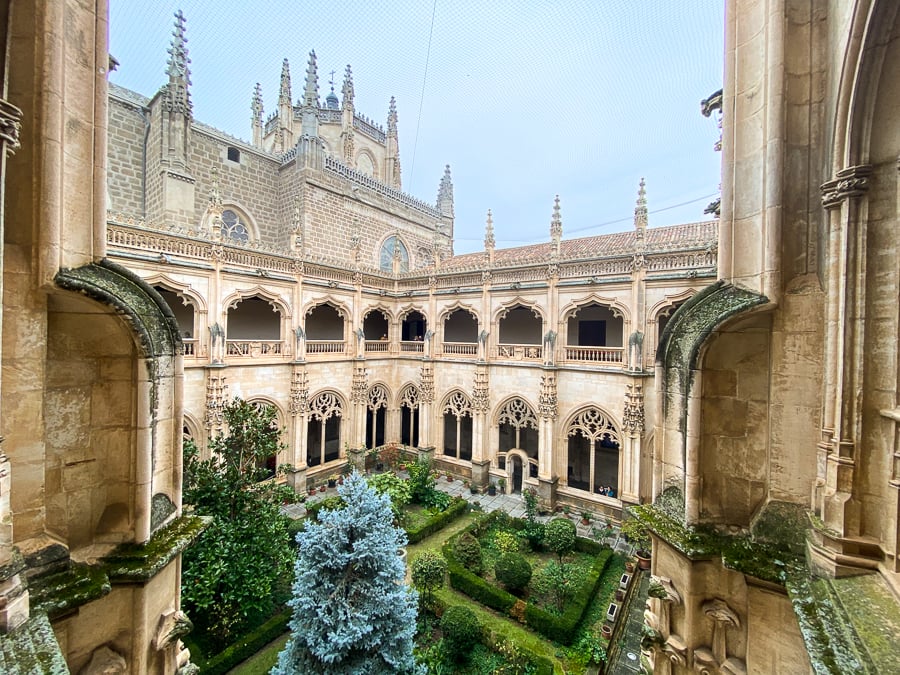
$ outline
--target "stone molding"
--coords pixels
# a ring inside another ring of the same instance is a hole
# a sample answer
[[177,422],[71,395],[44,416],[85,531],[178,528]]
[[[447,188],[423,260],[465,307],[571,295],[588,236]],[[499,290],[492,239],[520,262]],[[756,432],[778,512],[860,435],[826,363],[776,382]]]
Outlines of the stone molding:
[[15,150],[21,147],[20,136],[22,111],[18,108],[4,99],[0,99],[0,141],[5,143],[7,153],[14,154]]

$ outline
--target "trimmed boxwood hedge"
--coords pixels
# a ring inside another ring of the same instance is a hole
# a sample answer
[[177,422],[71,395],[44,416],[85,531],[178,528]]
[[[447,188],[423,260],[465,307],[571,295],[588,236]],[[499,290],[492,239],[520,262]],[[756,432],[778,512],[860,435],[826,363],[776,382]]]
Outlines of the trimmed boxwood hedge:
[[406,528],[406,532],[409,544],[414,544],[442,529],[451,522],[465,513],[468,507],[468,502],[460,497],[455,497],[451,502],[447,509],[436,513],[430,518],[419,523],[416,527]]
[[189,636],[187,642],[192,654],[192,662],[199,667],[203,675],[223,675],[240,663],[254,655],[268,644],[288,631],[288,623],[291,617],[291,609],[286,609],[273,617],[257,628],[239,639],[220,653],[205,661],[198,652],[196,645],[191,643]]
[[[585,582],[566,605],[565,611],[560,617],[530,603],[525,606],[524,618],[527,625],[547,638],[564,645],[570,645],[576,636],[576,628],[597,590],[600,580],[612,554],[612,550],[588,539],[576,538],[575,550],[596,556]],[[442,553],[447,561],[450,581],[452,587],[488,607],[507,614],[517,601],[516,597],[504,590],[487,582],[464,567],[453,557],[453,544],[457,538],[467,532],[484,531],[491,522],[506,515],[494,511],[486,517],[477,521],[450,538],[443,546]]]

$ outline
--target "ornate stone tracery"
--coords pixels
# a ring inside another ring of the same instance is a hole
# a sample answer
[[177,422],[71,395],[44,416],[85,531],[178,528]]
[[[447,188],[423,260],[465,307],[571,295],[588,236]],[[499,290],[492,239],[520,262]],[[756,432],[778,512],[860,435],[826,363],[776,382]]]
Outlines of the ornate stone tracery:
[[567,436],[573,436],[580,432],[586,438],[595,443],[604,439],[616,443],[620,443],[619,435],[613,422],[599,409],[592,406],[580,412],[570,424],[567,430]]
[[365,403],[368,389],[367,382],[367,371],[365,367],[354,367],[351,386],[351,402],[356,403]]
[[472,404],[469,398],[460,391],[455,391],[447,398],[441,412],[445,414],[449,413],[458,418],[472,415]]
[[207,381],[207,396],[205,422],[206,429],[210,435],[219,434],[222,432],[224,424],[223,410],[228,396],[228,386],[226,382],[226,376],[210,374]]
[[421,367],[420,376],[421,383],[420,385],[421,403],[433,403],[435,394],[434,389],[434,375],[431,363],[423,363]]
[[507,424],[516,429],[529,428],[538,429],[538,421],[534,411],[528,403],[519,397],[516,397],[506,402],[500,409],[497,420],[498,424]]
[[342,403],[339,397],[334,393],[329,391],[325,391],[317,395],[309,404],[309,410],[311,419],[324,422],[334,416],[341,417],[343,413]]
[[833,208],[839,206],[844,200],[865,194],[869,188],[869,178],[873,171],[872,166],[868,164],[848,167],[837,172],[834,178],[826,182],[821,186],[822,198],[822,203],[825,208]]
[[644,421],[643,398],[642,386],[638,384],[628,384],[625,399],[625,403],[623,417],[623,430],[630,433],[639,434],[643,433],[644,427]]
[[400,397],[400,406],[415,409],[419,406],[420,400],[420,393],[418,388],[412,384],[408,384],[402,391]]
[[290,414],[293,416],[300,414],[308,409],[308,399],[309,393],[308,376],[306,371],[292,373],[292,377],[289,407]]
[[475,379],[472,402],[473,409],[480,412],[486,412],[490,406],[489,393],[488,374],[486,370],[479,368],[475,374]]
[[387,408],[388,392],[382,384],[377,384],[369,389],[367,396],[367,406],[369,410],[374,411],[378,410],[380,408]]

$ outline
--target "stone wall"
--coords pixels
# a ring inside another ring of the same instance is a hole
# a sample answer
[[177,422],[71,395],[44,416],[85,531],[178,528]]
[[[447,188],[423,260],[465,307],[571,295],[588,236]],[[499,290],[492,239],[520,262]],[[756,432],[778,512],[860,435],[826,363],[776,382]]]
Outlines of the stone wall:
[[139,106],[110,95],[109,119],[107,190],[108,208],[113,211],[139,216],[143,216],[143,173],[145,123],[143,115],[149,114]]

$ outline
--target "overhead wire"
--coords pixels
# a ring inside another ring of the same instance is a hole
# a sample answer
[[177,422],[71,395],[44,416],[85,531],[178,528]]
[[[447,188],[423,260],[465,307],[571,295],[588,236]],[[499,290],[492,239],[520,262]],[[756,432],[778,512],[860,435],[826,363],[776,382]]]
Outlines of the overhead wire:
[[415,160],[424,100],[424,95],[426,86],[432,41],[437,0],[433,0],[433,5],[425,63],[420,98],[412,156],[410,172],[410,177],[414,176]]

